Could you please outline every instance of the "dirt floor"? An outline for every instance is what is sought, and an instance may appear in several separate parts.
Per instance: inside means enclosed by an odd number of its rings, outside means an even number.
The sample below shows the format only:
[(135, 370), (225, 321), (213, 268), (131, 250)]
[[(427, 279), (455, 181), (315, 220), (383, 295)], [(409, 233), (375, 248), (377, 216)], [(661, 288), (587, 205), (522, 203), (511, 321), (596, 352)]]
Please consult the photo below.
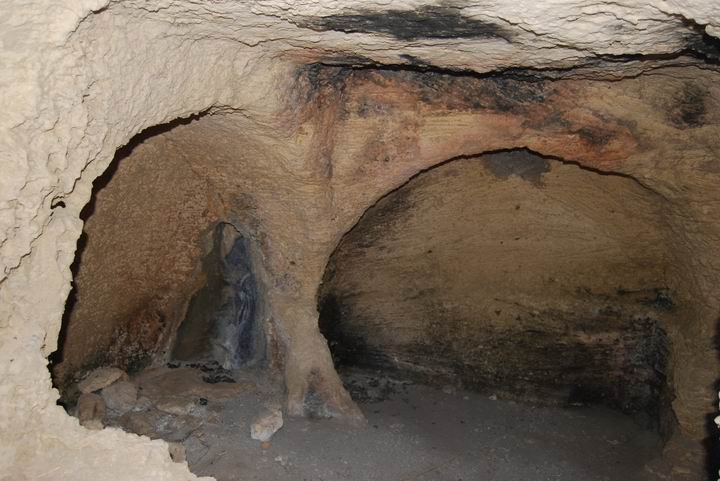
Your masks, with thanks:
[(235, 371), (227, 374), (205, 366), (174, 366), (145, 372), (132, 380), (139, 388), (139, 407), (109, 422), (129, 430), (182, 443), (192, 472), (213, 476), (220, 481), (258, 480), (329, 481), (458, 481), (462, 480), (527, 481), (662, 480), (645, 465), (656, 465), (661, 446), (658, 435), (639, 426), (629, 417), (603, 407), (581, 407), (563, 408), (530, 406), (509, 401), (495, 400), (495, 396), (415, 385), (368, 373), (346, 373), (345, 381), (367, 417), (368, 425), (357, 429), (331, 420), (288, 419), (263, 450), (260, 443), (250, 438), (250, 423), (263, 406), (276, 404), (281, 388), (262, 379), (258, 373)]

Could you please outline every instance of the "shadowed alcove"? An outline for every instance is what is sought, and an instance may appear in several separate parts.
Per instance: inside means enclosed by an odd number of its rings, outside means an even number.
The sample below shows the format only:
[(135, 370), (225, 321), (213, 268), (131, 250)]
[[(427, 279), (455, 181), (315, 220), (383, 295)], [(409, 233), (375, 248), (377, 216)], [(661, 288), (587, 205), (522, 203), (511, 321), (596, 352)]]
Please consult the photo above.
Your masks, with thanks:
[(410, 380), (479, 391), (496, 397), (540, 404), (571, 406), (602, 404), (636, 415), (668, 434), (672, 428), (673, 387), (668, 377), (669, 347), (665, 324), (679, 321), (667, 277), (669, 260), (663, 198), (628, 177), (597, 172), (519, 149), (450, 161), (422, 173), (372, 206), (339, 244), (328, 265), (319, 297), (320, 327), (329, 342), (337, 366), (376, 370)]

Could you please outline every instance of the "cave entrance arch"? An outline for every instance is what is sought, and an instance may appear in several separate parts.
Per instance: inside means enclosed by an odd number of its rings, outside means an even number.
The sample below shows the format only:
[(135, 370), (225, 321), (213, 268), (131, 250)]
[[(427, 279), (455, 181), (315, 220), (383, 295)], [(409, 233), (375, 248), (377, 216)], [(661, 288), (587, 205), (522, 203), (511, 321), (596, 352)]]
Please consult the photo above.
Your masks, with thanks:
[(604, 404), (641, 417), (667, 431), (674, 420), (670, 404), (673, 395), (666, 376), (669, 346), (664, 326), (672, 320), (675, 307), (666, 277), (667, 254), (661, 206), (656, 195), (628, 177), (599, 173), (523, 150), (512, 150), (450, 161), (424, 172), (376, 202), (342, 239), (329, 261), (319, 295), (320, 328), (327, 339), (337, 366), (378, 370), (425, 383), (454, 385), (508, 398), (553, 405)]
[(92, 199), (82, 213), (85, 225), (73, 267), (74, 291), (66, 306), (60, 346), (50, 367), (65, 404), (73, 405), (78, 394), (72, 386), (89, 372), (100, 366), (112, 366), (131, 373), (167, 364), (210, 364), (224, 370), (263, 364), (266, 358), (264, 322), (266, 303), (262, 281), (262, 265), (257, 231), (247, 226), (257, 223), (247, 178), (226, 178), (224, 171), (248, 168), (240, 149), (212, 150), (218, 139), (237, 129), (239, 120), (230, 114), (204, 114), (146, 129), (119, 150), (107, 171), (96, 181)]

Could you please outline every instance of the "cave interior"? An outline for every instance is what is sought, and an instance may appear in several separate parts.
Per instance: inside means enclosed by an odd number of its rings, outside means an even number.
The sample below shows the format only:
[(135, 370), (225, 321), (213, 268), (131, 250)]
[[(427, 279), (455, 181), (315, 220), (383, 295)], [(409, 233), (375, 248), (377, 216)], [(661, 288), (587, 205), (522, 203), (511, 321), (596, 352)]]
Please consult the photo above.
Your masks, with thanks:
[[(314, 64), (302, 68), (291, 94), (303, 107), (293, 113), (313, 132), (274, 133), (267, 124), (221, 108), (145, 130), (117, 152), (113, 163), (94, 184), (92, 201), (83, 210), (84, 229), (73, 266), (73, 290), (66, 305), (58, 351), (51, 356), (50, 368), (64, 407), (89, 429), (116, 428), (168, 441), (193, 472), (229, 481), (240, 468), (260, 479), (540, 479), (664, 479), (681, 460), (704, 474), (716, 469), (712, 446), (706, 420), (710, 412), (686, 402), (689, 380), (712, 378), (718, 360), (714, 345), (692, 344), (713, 330), (715, 319), (698, 299), (706, 294), (697, 247), (706, 241), (697, 233), (710, 214), (698, 203), (716, 193), (717, 160), (700, 164), (690, 153), (719, 123), (717, 73), (690, 74), (671, 68), (623, 80), (552, 79), (514, 74), (479, 75), (423, 69), (392, 69)], [(327, 402), (325, 374), (313, 370), (298, 407), (289, 405), (288, 366), (296, 362), (287, 346), (288, 330), (276, 317), (295, 302), (311, 311), (356, 416)], [(280, 412), (285, 424), (268, 442), (249, 438), (252, 420)], [(295, 148), (320, 159), (309, 174), (287, 171)]]

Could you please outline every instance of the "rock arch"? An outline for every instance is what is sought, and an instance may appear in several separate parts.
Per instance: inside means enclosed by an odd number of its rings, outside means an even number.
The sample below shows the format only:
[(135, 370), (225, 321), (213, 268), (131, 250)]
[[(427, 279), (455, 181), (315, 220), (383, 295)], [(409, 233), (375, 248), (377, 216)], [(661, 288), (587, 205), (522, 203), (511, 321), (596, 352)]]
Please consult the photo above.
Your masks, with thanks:
[[(1, 182), (0, 309), (3, 410), (0, 426), (4, 438), (15, 438), (0, 466), (8, 479), (35, 479), (49, 473), (56, 477), (120, 479), (193, 479), (183, 466), (171, 464), (163, 444), (113, 431), (87, 433), (61, 411), (45, 365), (47, 355), (55, 350), (61, 312), (71, 285), (70, 266), (82, 226), (78, 215), (91, 196), (92, 182), (107, 168), (116, 150), (145, 128), (203, 112), (230, 109), (255, 121), (276, 154), (277, 165), (298, 185), (295, 224), (280, 226), (280, 216), (268, 222), (276, 231), (267, 266), (280, 287), (271, 302), (278, 319), (288, 320), (279, 333), (289, 342), (287, 371), (290, 411), (300, 414), (312, 380), (338, 412), (354, 413), (348, 397), (339, 387), (325, 344), (318, 331), (315, 293), (332, 248), (371, 203), (415, 173), (447, 158), (521, 146), (578, 162), (589, 167), (628, 174), (672, 201), (666, 219), (677, 236), (675, 287), (687, 300), (687, 322), (677, 327), (680, 350), (674, 369), (686, 369), (676, 380), (676, 408), (683, 433), (696, 440), (706, 436), (706, 418), (714, 409), (715, 355), (713, 341), (718, 306), (716, 249), (720, 238), (715, 221), (720, 203), (717, 189), (718, 71), (697, 55), (714, 55), (704, 36), (718, 35), (718, 22), (710, 4), (699, 1), (683, 6), (625, 3), (603, 5), (581, 29), (568, 28), (571, 16), (583, 14), (584, 3), (549, 11), (533, 6), (521, 16), (508, 1), (491, 9), (478, 5), (464, 6), (464, 15), (497, 18), (508, 16), (521, 25), (512, 41), (488, 35), (439, 40), (414, 32), (415, 46), (378, 28), (371, 31), (346, 31), (347, 14), (360, 15), (350, 2), (280, 6), (259, 2), (250, 9), (231, 3), (207, 6), (183, 2), (150, 6), (136, 2), (67, 2), (61, 6), (10, 2), (4, 9), (2, 59), (9, 72), (0, 83), (6, 109), (0, 138), (4, 177)], [(475, 75), (507, 69), (546, 69), (547, 77), (535, 83), (513, 77)], [(619, 64), (614, 55), (669, 54), (668, 63), (650, 56)], [(643, 28), (628, 28), (623, 18), (641, 18)], [(457, 40), (474, 53), (466, 54), (454, 47)], [(284, 142), (274, 142), (271, 132), (282, 132)], [(127, 457), (146, 460), (128, 468)], [(322, 218), (309, 229), (303, 221)], [(403, 68), (375, 68), (392, 63)], [(470, 71), (463, 76), (447, 69)], [(91, 460), (106, 459), (100, 468)]]

